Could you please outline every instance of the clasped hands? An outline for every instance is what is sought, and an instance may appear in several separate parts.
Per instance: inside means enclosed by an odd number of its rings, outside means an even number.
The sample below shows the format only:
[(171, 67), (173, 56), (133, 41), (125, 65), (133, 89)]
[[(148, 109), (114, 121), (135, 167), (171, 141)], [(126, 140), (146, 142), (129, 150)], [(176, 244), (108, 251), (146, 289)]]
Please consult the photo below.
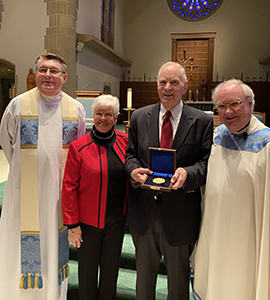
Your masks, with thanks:
[(82, 236), (82, 232), (80, 226), (74, 228), (68, 229), (68, 241), (72, 243), (74, 247), (80, 248), (83, 241)]
[[(182, 187), (184, 184), (187, 178), (187, 173), (185, 169), (183, 168), (177, 168), (175, 172), (171, 179), (172, 184), (173, 182), (172, 189), (177, 190), (177, 189)], [(132, 171), (130, 175), (133, 180), (142, 184), (146, 179), (147, 176), (153, 174), (153, 173), (150, 169), (146, 168), (137, 168)]]

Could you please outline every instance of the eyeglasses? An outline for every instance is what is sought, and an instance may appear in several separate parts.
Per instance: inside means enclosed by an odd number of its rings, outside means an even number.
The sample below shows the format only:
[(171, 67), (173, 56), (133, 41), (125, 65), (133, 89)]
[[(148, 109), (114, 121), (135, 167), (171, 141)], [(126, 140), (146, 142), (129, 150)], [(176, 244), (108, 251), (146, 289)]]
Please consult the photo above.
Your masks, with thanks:
[(215, 107), (218, 111), (223, 112), (225, 112), (228, 106), (232, 111), (236, 112), (234, 111), (237, 111), (240, 107), (240, 106), (242, 103), (246, 98), (240, 100), (236, 100), (236, 99), (231, 101), (231, 102), (227, 104), (223, 103), (222, 102), (217, 104)]
[(66, 73), (56, 68), (54, 68), (40, 67), (38, 70), (38, 72), (42, 74), (46, 74), (49, 69), (49, 73), (52, 75), (56, 75), (60, 73), (64, 74)]

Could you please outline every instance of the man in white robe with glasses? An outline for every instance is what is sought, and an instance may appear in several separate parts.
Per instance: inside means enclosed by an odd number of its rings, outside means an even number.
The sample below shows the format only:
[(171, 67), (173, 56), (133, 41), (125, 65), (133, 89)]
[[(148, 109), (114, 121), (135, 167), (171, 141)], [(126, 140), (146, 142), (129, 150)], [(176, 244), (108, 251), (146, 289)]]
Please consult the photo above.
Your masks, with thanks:
[(270, 129), (252, 115), (254, 104), (254, 94), (250, 87), (239, 80), (233, 79), (221, 83), (216, 87), (212, 97), (222, 123), (216, 130), (209, 160), (206, 187), (203, 203), (203, 218), (198, 243), (193, 257), (194, 277), (194, 295), (196, 300), (270, 300)]
[(69, 273), (67, 231), (62, 225), (60, 196), (62, 172), (65, 164), (65, 159), (69, 143), (85, 133), (85, 111), (81, 104), (60, 90), (67, 79), (67, 67), (65, 62), (59, 55), (48, 53), (38, 57), (36, 61), (36, 79), (37, 87), (14, 98), (7, 107), (1, 120), (0, 135), (0, 142), (10, 166), (9, 176), (7, 181), (0, 224), (0, 300), (65, 300), (67, 295), (67, 278)]

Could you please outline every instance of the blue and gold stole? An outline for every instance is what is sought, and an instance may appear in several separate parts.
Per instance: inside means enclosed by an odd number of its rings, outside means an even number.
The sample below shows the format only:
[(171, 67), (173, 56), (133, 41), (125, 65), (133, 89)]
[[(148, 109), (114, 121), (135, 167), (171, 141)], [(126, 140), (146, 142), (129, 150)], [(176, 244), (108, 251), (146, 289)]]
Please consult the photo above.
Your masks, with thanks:
[[(20, 131), (21, 151), (21, 274), (20, 289), (34, 289), (43, 287), (43, 283), (41, 271), (40, 237), (39, 220), (37, 159), (38, 129), (39, 93), (36, 87), (22, 95)], [(75, 100), (61, 91), (62, 127), (62, 143), (63, 147), (62, 154), (62, 174), (63, 174), (69, 143), (77, 138), (78, 124), (77, 106)], [(61, 203), (59, 206), (59, 223), (58, 256), (58, 284), (61, 285), (62, 281), (69, 276), (69, 267), (68, 265), (69, 253), (68, 232), (67, 227), (63, 226), (63, 222), (61, 208)]]

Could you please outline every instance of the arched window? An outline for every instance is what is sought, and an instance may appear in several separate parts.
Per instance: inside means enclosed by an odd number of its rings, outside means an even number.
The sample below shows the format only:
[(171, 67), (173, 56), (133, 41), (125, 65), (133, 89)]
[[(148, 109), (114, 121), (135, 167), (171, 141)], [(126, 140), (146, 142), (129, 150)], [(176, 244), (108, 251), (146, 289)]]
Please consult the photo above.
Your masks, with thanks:
[(101, 0), (101, 41), (108, 45), (112, 48), (114, 48), (114, 16), (115, 0)]
[(199, 21), (207, 18), (217, 11), (218, 9), (221, 5), (223, 1), (224, 0), (171, 0), (167, 0), (168, 5), (173, 13), (178, 17), (184, 20), (189, 21)]

